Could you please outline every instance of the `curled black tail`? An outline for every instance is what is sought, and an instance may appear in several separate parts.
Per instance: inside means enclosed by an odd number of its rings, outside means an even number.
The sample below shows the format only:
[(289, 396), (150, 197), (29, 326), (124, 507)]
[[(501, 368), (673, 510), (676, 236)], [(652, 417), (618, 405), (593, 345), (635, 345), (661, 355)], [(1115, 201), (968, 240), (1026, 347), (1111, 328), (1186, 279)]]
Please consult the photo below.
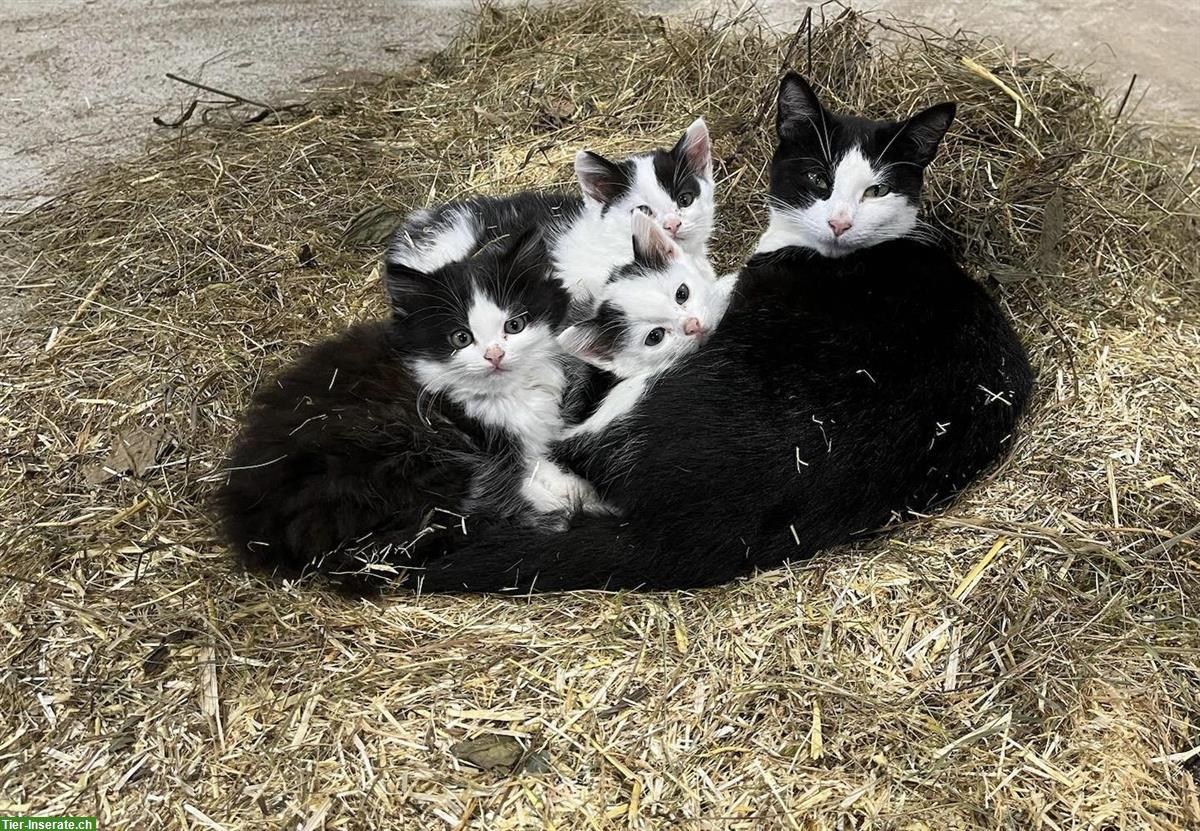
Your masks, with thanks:
[(518, 593), (588, 589), (672, 589), (693, 588), (726, 582), (738, 574), (737, 562), (723, 563), (713, 557), (713, 548), (702, 543), (673, 545), (667, 549), (617, 517), (580, 517), (568, 532), (557, 533), (509, 525), (472, 529), (468, 535), (450, 545), (445, 553), (426, 562), (422, 568), (410, 571), (406, 583), (412, 588), (430, 592), (509, 592)]

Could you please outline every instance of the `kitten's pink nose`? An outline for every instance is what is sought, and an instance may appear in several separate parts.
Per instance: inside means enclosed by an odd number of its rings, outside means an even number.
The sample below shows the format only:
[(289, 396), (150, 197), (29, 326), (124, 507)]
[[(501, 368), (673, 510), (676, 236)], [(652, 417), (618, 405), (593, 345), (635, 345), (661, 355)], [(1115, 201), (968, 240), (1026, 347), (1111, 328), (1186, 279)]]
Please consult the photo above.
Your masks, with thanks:
[(663, 221), (663, 227), (672, 238), (675, 237), (682, 223), (680, 218), (674, 216), (670, 216)]
[(696, 335), (702, 335), (705, 331), (699, 319), (694, 317), (691, 317), (686, 320), (684, 324), (684, 333), (689, 336)]
[(833, 218), (827, 222), (835, 237), (839, 237), (852, 227), (852, 223), (849, 219), (839, 218)]
[(486, 350), (484, 354), (485, 359), (495, 368), (499, 368), (501, 362), (505, 354), (504, 350), (499, 345), (491, 345)]

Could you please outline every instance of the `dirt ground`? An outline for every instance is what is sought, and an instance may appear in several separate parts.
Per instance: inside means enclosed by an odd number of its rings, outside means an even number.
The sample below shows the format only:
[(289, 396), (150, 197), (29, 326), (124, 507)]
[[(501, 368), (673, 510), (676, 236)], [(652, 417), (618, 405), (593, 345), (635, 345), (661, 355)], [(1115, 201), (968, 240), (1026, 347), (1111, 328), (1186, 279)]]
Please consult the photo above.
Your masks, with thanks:
[[(8, 0), (0, 5), (0, 77), (7, 79), (0, 97), (0, 211), (22, 210), (53, 193), (66, 172), (135, 151), (147, 138), (167, 132), (150, 121), (155, 114), (169, 120), (179, 115), (194, 92), (164, 76), (169, 71), (273, 106), (303, 96), (305, 90), (339, 83), (332, 71), (388, 72), (448, 42), (473, 0), (366, 0), (353, 4), (353, 12), (336, 0)], [(1200, 128), (1200, 3), (1157, 0), (875, 0), (859, 5), (947, 29), (957, 25), (1001, 37), (1012, 45), (1093, 69), (1106, 86), (1123, 91), (1133, 73), (1139, 74), (1133, 100), (1144, 98), (1138, 111), (1142, 118), (1169, 125)], [(774, 25), (790, 29), (812, 4), (795, 0), (758, 0), (763, 16)], [(651, 10), (689, 15), (706, 8), (741, 8), (722, 0), (669, 0)], [(826, 3), (817, 13), (836, 14), (840, 7)]]

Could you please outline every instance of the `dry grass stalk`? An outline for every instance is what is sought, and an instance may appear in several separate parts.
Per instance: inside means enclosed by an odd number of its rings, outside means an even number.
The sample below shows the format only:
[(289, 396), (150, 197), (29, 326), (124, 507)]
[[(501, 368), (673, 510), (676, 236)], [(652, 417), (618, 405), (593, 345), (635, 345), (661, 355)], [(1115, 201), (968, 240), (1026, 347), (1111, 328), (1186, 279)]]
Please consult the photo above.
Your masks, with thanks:
[[(305, 343), (383, 309), (372, 247), (353, 244), (426, 201), (566, 181), (576, 147), (619, 153), (672, 139), (695, 113), (709, 117), (724, 180), (719, 259), (736, 264), (763, 224), (764, 163), (771, 146), (769, 102), (782, 61), (805, 68), (806, 40), (758, 31), (750, 19), (671, 24), (595, 3), (584, 9), (483, 9), (475, 29), (418, 69), (378, 83), (331, 90), (280, 123), (204, 127), (82, 181), (65, 197), (0, 229), (0, 256), (23, 307), (3, 337), (0, 629), (0, 812), (97, 813), (106, 827), (279, 828), (1188, 828), (1200, 823), (1196, 778), (1200, 740), (1200, 555), (1194, 533), (1200, 520), (1200, 299), (1195, 157), (1119, 121), (1079, 76), (979, 40), (844, 15), (813, 30), (813, 72), (837, 105), (884, 115), (952, 97), (963, 104), (930, 186), (931, 216), (959, 238), (967, 261), (1011, 310), (1040, 370), (1039, 403), (1006, 466), (947, 514), (727, 588), (679, 596), (586, 594), (528, 599), (398, 597), (354, 604), (310, 585), (275, 587), (233, 570), (202, 509), (249, 391)], [(453, 755), (456, 747), (502, 762), (481, 773)]]

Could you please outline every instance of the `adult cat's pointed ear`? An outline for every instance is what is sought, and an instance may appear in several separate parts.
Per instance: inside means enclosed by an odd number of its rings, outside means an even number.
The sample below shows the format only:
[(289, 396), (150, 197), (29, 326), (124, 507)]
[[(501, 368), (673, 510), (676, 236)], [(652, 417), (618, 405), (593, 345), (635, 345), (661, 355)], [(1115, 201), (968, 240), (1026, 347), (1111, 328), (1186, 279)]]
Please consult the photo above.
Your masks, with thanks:
[(570, 326), (557, 336), (557, 342), (564, 351), (588, 363), (603, 369), (610, 368), (615, 350), (615, 343), (611, 336), (606, 336), (604, 328), (596, 317)]
[(790, 71), (781, 80), (777, 101), (777, 131), (780, 139), (809, 123), (820, 121), (823, 108), (813, 89), (806, 79), (797, 73)]
[(388, 260), (385, 264), (385, 282), (393, 315), (398, 318), (407, 317), (411, 312), (417, 298), (428, 291), (428, 275), (404, 263)]
[(575, 160), (575, 171), (577, 179), (586, 197), (602, 204), (609, 204), (621, 195), (628, 186), (626, 173), (619, 165), (591, 151), (582, 150), (577, 153)]
[(908, 145), (913, 150), (914, 160), (922, 166), (927, 166), (933, 159), (941, 141), (951, 124), (956, 112), (956, 105), (953, 101), (932, 106), (910, 117), (901, 127), (901, 133)]
[(685, 164), (694, 175), (709, 180), (713, 179), (711, 138), (706, 124), (703, 118), (697, 118), (685, 131), (672, 150), (672, 155)]
[(632, 215), (632, 231), (634, 258), (636, 264), (652, 270), (664, 270), (670, 262), (678, 256), (679, 250), (675, 243), (667, 236), (655, 221), (639, 210), (635, 210)]

